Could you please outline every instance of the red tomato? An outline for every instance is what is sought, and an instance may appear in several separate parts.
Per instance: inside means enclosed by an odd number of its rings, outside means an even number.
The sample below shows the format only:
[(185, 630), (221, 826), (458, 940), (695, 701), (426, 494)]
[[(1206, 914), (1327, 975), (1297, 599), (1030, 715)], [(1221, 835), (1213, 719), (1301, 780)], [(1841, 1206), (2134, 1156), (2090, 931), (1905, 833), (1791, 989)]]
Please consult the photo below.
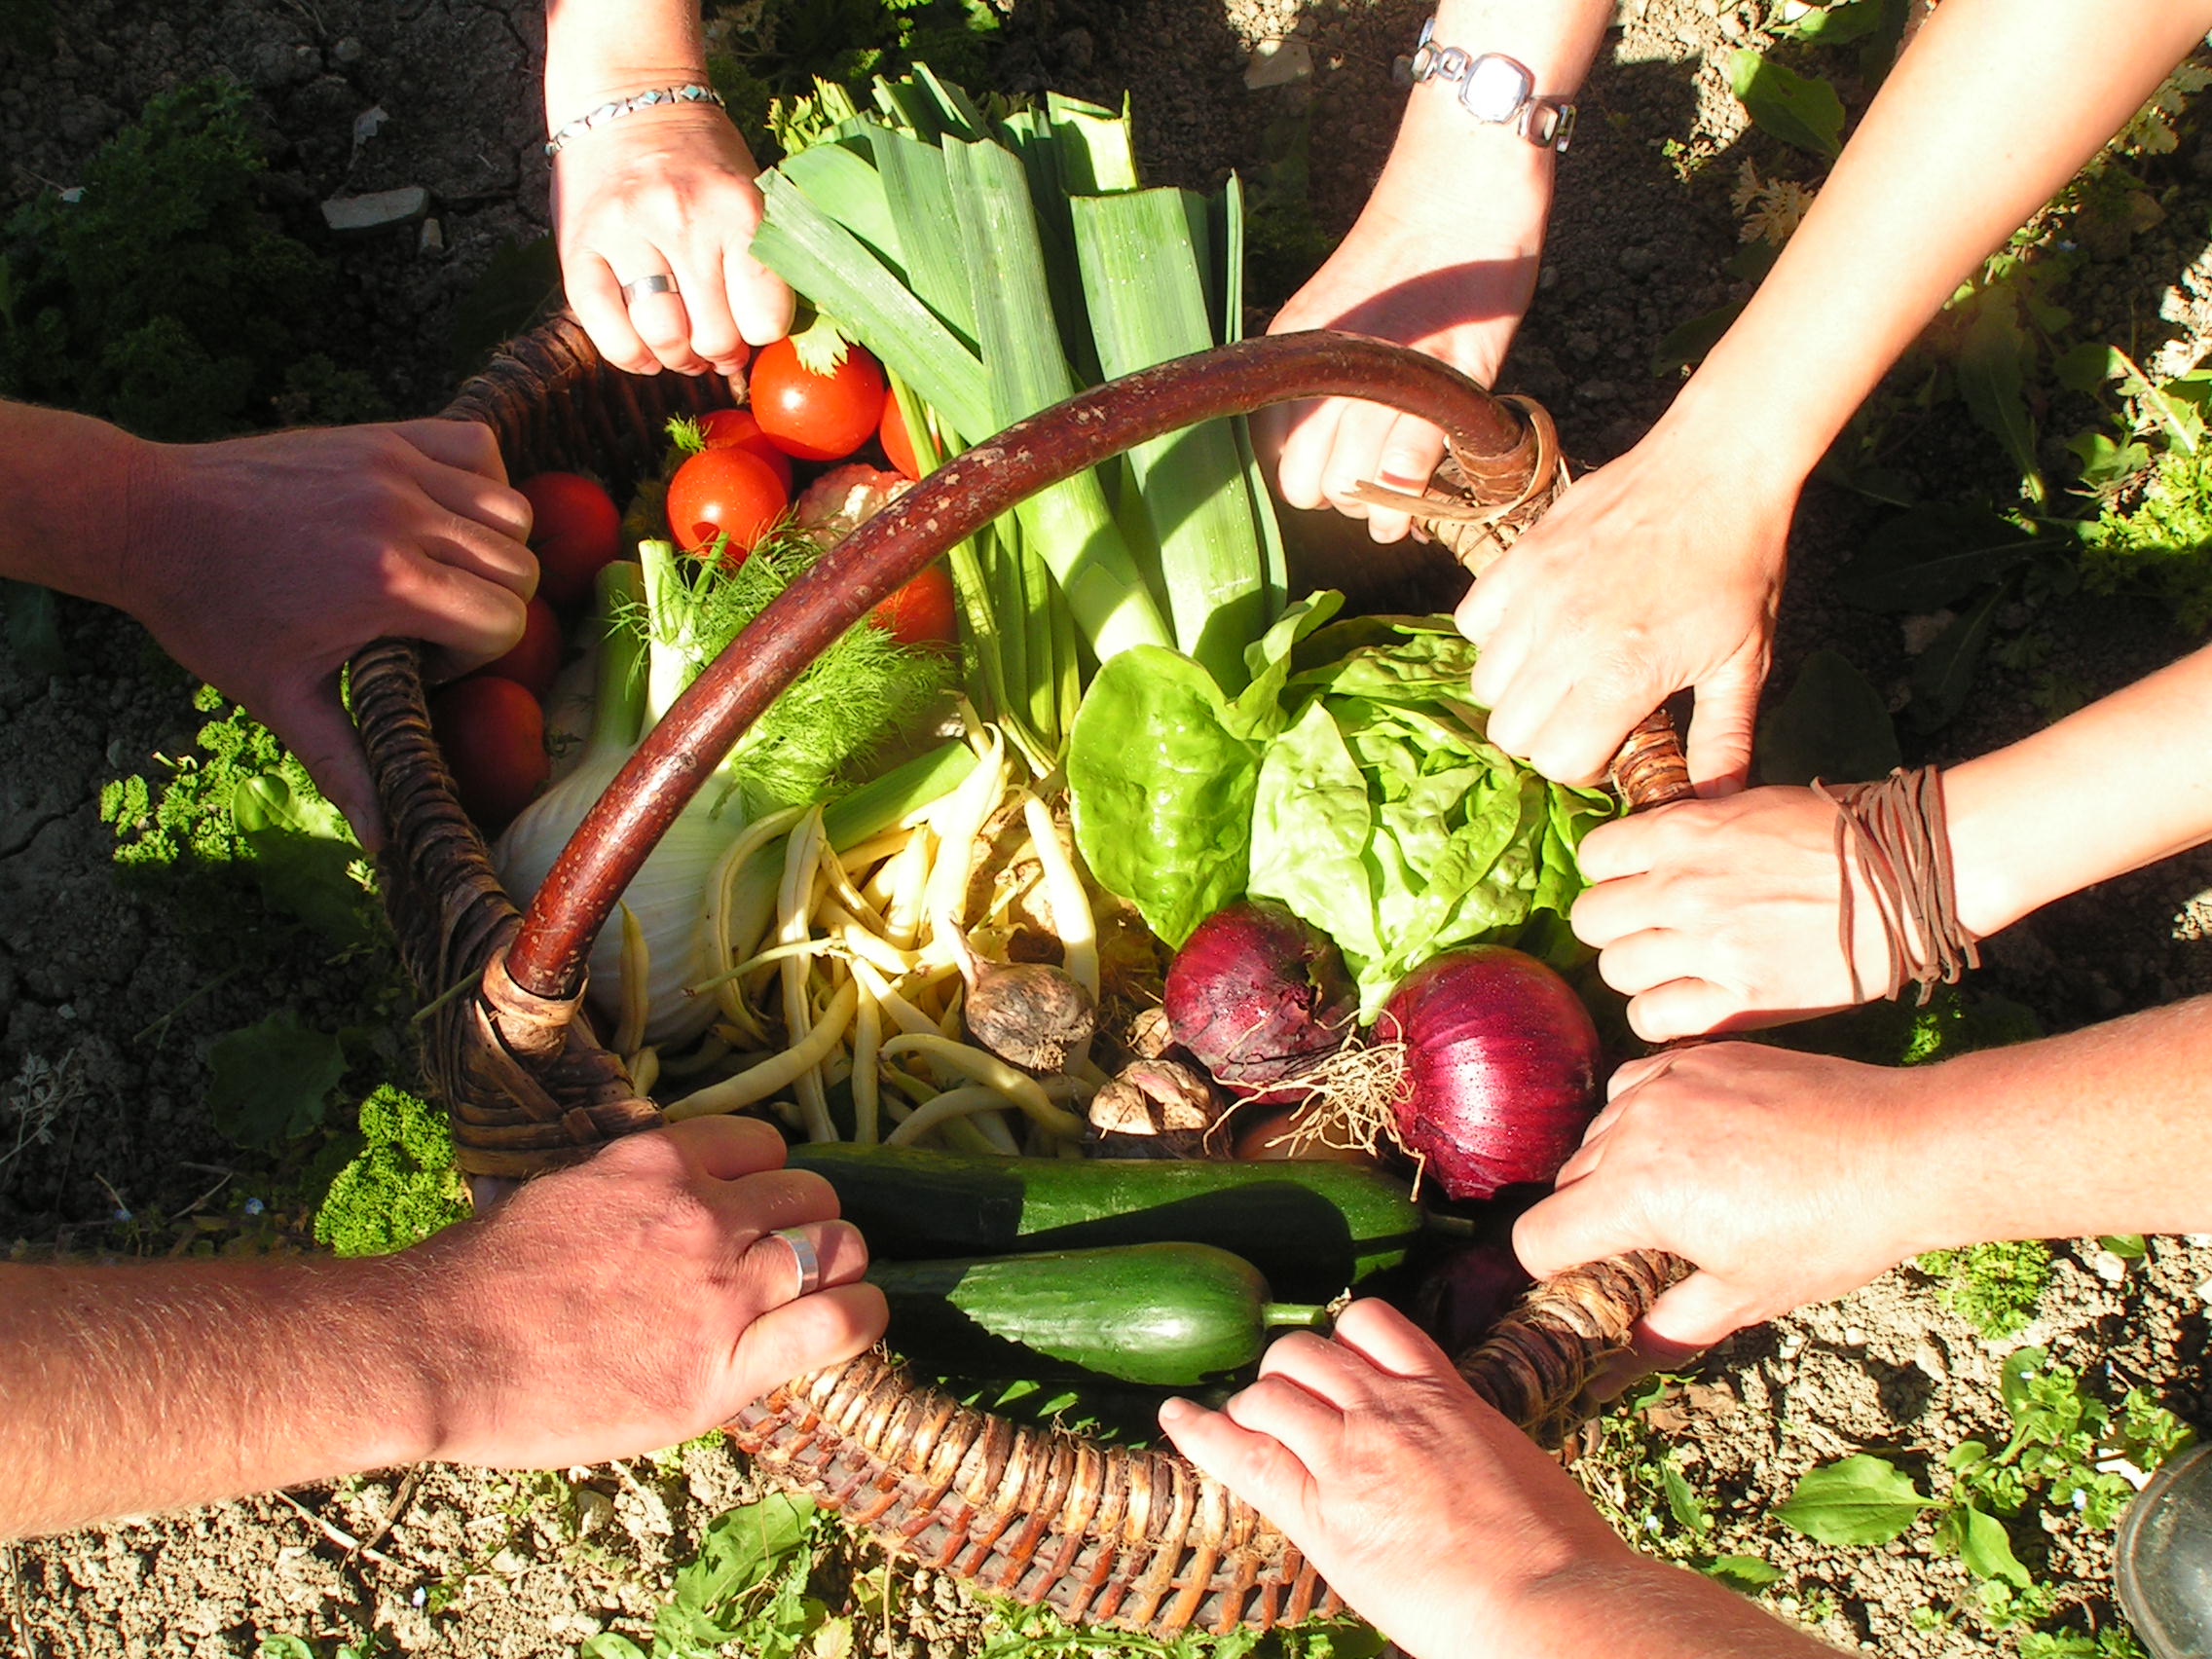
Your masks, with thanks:
[(870, 619), (903, 644), (923, 645), (954, 644), (957, 640), (954, 589), (948, 571), (941, 563), (933, 563), (873, 609)]
[(741, 448), (766, 461), (776, 473), (788, 494), (793, 484), (792, 461), (765, 434), (749, 409), (723, 409), (712, 411), (698, 418), (697, 422), (707, 449)]
[(429, 701), (433, 735), (452, 773), (461, 806), (487, 832), (500, 828), (526, 804), (549, 776), (550, 762), (545, 747), (542, 717), (536, 700), (519, 683), (498, 676), (480, 675), (460, 680), (433, 692)]
[(800, 364), (795, 348), (787, 337), (762, 349), (754, 362), (750, 381), (751, 407), (761, 427), (775, 445), (796, 459), (821, 461), (845, 458), (873, 435), (880, 421), (886, 382), (874, 357), (858, 345), (849, 347), (844, 360), (832, 376), (814, 375)]
[(559, 672), (563, 646), (560, 626), (553, 608), (541, 596), (528, 601), (525, 629), (519, 642), (509, 651), (477, 672), (510, 680), (524, 686), (540, 703), (547, 696)]
[(529, 545), (536, 551), (540, 568), (539, 592), (556, 607), (573, 606), (590, 597), (598, 571), (620, 555), (621, 514), (605, 489), (593, 480), (574, 473), (545, 471), (516, 486), (531, 502), (535, 518)]
[(673, 536), (682, 550), (701, 554), (724, 532), (730, 537), (723, 558), (738, 563), (786, 511), (788, 494), (766, 462), (743, 448), (706, 450), (686, 460), (670, 481), (666, 504)]
[(887, 385), (878, 426), (878, 436), (887, 458), (898, 471), (910, 480), (919, 480), (921, 473), (915, 447), (909, 435), (895, 392)]

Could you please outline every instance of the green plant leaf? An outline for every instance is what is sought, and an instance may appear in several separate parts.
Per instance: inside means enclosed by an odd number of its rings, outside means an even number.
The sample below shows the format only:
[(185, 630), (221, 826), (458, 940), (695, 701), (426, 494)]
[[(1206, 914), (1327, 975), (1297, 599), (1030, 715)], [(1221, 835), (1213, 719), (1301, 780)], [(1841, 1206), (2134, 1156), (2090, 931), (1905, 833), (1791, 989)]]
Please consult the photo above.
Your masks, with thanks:
[(1077, 842), (1089, 868), (1106, 888), (1130, 900), (1160, 939), (1177, 946), (1204, 917), (1244, 893), (1259, 763), (1257, 747), (1230, 730), (1230, 712), (1219, 687), (1198, 664), (1164, 648), (1139, 645), (1104, 663), (1085, 696), (1070, 737), (1067, 763)]
[(1779, 1581), (1784, 1576), (1781, 1569), (1762, 1558), (1748, 1555), (1732, 1554), (1719, 1557), (1704, 1565), (1701, 1569), (1707, 1575), (1747, 1593), (1755, 1593)]
[(1662, 1483), (1669, 1510), (1677, 1524), (1694, 1534), (1711, 1529), (1712, 1518), (1671, 1455), (1661, 1465)]
[(1971, 1503), (1962, 1503), (1951, 1511), (1952, 1546), (1970, 1571), (1984, 1579), (1999, 1579), (2024, 1591), (2033, 1583), (2027, 1569), (2014, 1556), (2007, 1530), (2000, 1521)]
[(1814, 0), (1811, 8), (1795, 21), (1782, 25), (1780, 32), (1826, 47), (1838, 47), (1859, 41), (1881, 27), (1886, 0)]
[(1699, 364), (1731, 327), (1748, 303), (1739, 299), (1694, 316), (1677, 325), (1664, 336), (1655, 350), (1652, 361), (1652, 372), (1655, 377), (1663, 377)]
[(1893, 517), (1878, 527), (1837, 579), (1838, 593), (1847, 603), (1885, 612), (1925, 612), (1951, 606), (2010, 573), (2041, 550), (2061, 545), (1984, 508), (1935, 502)]
[(647, 1659), (646, 1654), (625, 1636), (612, 1632), (602, 1632), (585, 1640), (578, 1648), (578, 1659)]
[(2007, 288), (1984, 289), (1959, 352), (1956, 370), (1960, 394), (1976, 422), (1998, 438), (2039, 502), (2045, 493), (2036, 448), (2035, 424), (2024, 397), (2032, 344), (2019, 319), (2016, 298)]
[(2001, 1369), (2000, 1380), (2001, 1399), (2016, 1421), (2032, 1400), (2032, 1386), (2036, 1378), (2048, 1370), (2049, 1356), (2047, 1350), (2040, 1346), (2031, 1346), (2016, 1349), (2007, 1357)]
[(230, 805), (238, 830), (253, 855), (256, 877), (272, 904), (296, 916), (340, 945), (361, 944), (374, 937), (362, 905), (363, 888), (352, 878), (351, 867), (363, 855), (341, 812), (319, 796), (297, 793), (280, 773), (269, 773), (239, 781)]
[(1832, 85), (1823, 78), (1802, 76), (1747, 48), (1734, 52), (1729, 62), (1730, 87), (1757, 126), (1791, 144), (1831, 160), (1840, 155), (1845, 110)]
[(2090, 428), (2066, 439), (2066, 447), (2081, 464), (2083, 485), (2091, 492), (2102, 493), (2113, 489), (2152, 465), (2152, 457), (2147, 445), (2134, 441), (2122, 443), (2102, 432)]
[(1834, 1463), (1812, 1469), (1799, 1481), (1788, 1499), (1770, 1513), (1792, 1530), (1824, 1543), (1862, 1546), (1885, 1543), (1902, 1533), (1920, 1512), (1938, 1506), (1920, 1493), (1908, 1476), (1884, 1459), (1867, 1454), (1855, 1454)]
[(2141, 1260), (2148, 1254), (2147, 1236), (2140, 1235), (2100, 1235), (2097, 1241), (2101, 1247), (2123, 1260)]
[(2120, 378), (2128, 372), (2127, 360), (2116, 348), (2101, 342), (2089, 341), (2081, 343), (2056, 355), (2051, 362), (2052, 377), (2066, 389), (2092, 396), (2110, 381)]
[(262, 1636), (256, 1651), (256, 1659), (317, 1659), (313, 1646), (300, 1637), (285, 1633), (273, 1633)]
[(1964, 706), (1994, 629), (1996, 613), (2008, 591), (2006, 586), (1996, 586), (1972, 609), (1958, 616), (1916, 662), (1911, 682), (1912, 697), (1905, 713), (1915, 730), (1924, 733), (1936, 731), (1953, 719)]
[(208, 1055), (212, 1072), (206, 1101), (216, 1129), (240, 1147), (259, 1148), (303, 1135), (320, 1124), (329, 1098), (344, 1075), (346, 1063), (341, 1044), (334, 1035), (302, 1026), (293, 1011), (281, 1010), (254, 1025), (225, 1034), (215, 1041)]
[(1880, 779), (1902, 762), (1894, 724), (1882, 694), (1839, 651), (1825, 646), (1809, 654), (1788, 695), (1759, 721), (1755, 753), (1760, 783), (1805, 785), (1817, 777), (1842, 781)]

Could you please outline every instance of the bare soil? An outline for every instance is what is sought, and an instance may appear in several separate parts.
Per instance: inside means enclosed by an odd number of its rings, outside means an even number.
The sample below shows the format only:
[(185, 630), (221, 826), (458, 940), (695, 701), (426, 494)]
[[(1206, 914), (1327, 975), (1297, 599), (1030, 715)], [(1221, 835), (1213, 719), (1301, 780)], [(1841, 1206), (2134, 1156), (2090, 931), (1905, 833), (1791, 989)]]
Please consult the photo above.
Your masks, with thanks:
[[(0, 654), (0, 1244), (131, 1255), (189, 1248), (203, 1232), (230, 1248), (301, 1248), (304, 1229), (283, 1179), (244, 1174), (204, 1110), (207, 1042), (286, 1003), (330, 1026), (390, 1018), (389, 962), (298, 948), (242, 970), (208, 943), (237, 894), (122, 877), (95, 805), (102, 785), (192, 751), (191, 686), (125, 621), (65, 606), (70, 673), (35, 677)], [(430, 1467), (0, 1547), (0, 1654), (247, 1656), (276, 1632), (324, 1643), (372, 1630), (388, 1648), (429, 1654), (564, 1655), (603, 1629), (649, 1642), (650, 1614), (703, 1524), (748, 1493), (746, 1475), (717, 1447), (542, 1478)], [(83, 0), (62, 12), (52, 51), (0, 50), (0, 154), (8, 204), (76, 180), (90, 152), (157, 92), (216, 72), (251, 88), (270, 137), (276, 197), (303, 210), (329, 197), (424, 185), (436, 231), (409, 224), (333, 247), (345, 276), (339, 324), (374, 342), (377, 385), (395, 415), (434, 410), (461, 373), (454, 337), (496, 251), (542, 233), (547, 209), (535, 86), (542, 26), (535, 7), (457, 0)], [(1870, 1447), (1917, 1467), (2002, 1422), (1994, 1380), (2003, 1352), (1942, 1309), (1927, 1276), (1904, 1269), (1855, 1297), (1738, 1338), (1643, 1413), (1638, 1444), (1669, 1448), (1716, 1520), (1711, 1548), (1765, 1557), (1782, 1572), (1766, 1599), (1843, 1643), (1913, 1656), (2011, 1651), (2017, 1641), (1967, 1616), (1923, 1629), (1915, 1611), (1970, 1599), (1962, 1569), (1918, 1531), (1876, 1551), (1820, 1547), (1764, 1518), (1812, 1463)], [(1739, 291), (1719, 269), (1738, 244), (1726, 193), (1742, 155), (1788, 166), (1726, 92), (1725, 55), (1756, 41), (1760, 8), (1710, 0), (1625, 0), (1565, 166), (1540, 291), (1505, 378), (1555, 408), (1573, 454), (1599, 461), (1634, 442), (1674, 391), (1648, 365), (1667, 330)], [(1391, 139), (1399, 102), (1388, 70), (1424, 15), (1416, 0), (1014, 0), (999, 81), (1132, 99), (1152, 178), (1202, 186), (1309, 158), (1313, 220), (1331, 238), (1350, 223)], [(2054, 1030), (2212, 987), (2212, 864), (2180, 859), (2054, 906), (1991, 943), (1983, 984), (2030, 1007)], [(2032, 1338), (2115, 1389), (2141, 1382), (2191, 1420), (2208, 1420), (2204, 1360), (2212, 1249), (2162, 1238), (2115, 1284), (2098, 1275), (2094, 1243), (2064, 1247)], [(1917, 758), (1952, 758), (2017, 735), (2045, 719), (2051, 679), (2095, 695), (2177, 655), (2191, 644), (2137, 606), (2083, 602), (2043, 622), (2049, 653), (2039, 667), (1990, 671), (1969, 711)], [(2205, 160), (2193, 130), (2159, 178), (2181, 204), (2094, 274), (2084, 330), (2120, 336), (2143, 317), (2139, 350), (2201, 347)], [(1774, 684), (1785, 690), (1808, 649), (1836, 643), (1881, 686), (1900, 690), (1911, 661), (1898, 621), (1844, 607), (1832, 579), (1878, 509), (1817, 484), (1800, 514)], [(906, 1572), (891, 1628), (861, 1622), (878, 1651), (937, 1658), (976, 1650), (985, 1622), (948, 1581)], [(1936, 494), (2009, 487), (2000, 457), (1953, 406), (1903, 434), (1897, 460)], [(2065, 1536), (2035, 1568), (2107, 1618), (2104, 1542)], [(1256, 45), (1294, 38), (1311, 51), (1313, 75), (1296, 87), (1248, 91), (1244, 72)], [(1594, 1492), (1619, 1493), (1621, 1467), (1596, 1456), (1584, 1465)], [(400, 1074), (406, 1057), (368, 1042), (359, 1063)], [(1256, 297), (1279, 302), (1297, 272), (1269, 272)], [(250, 1228), (239, 1203), (255, 1179), (268, 1200)], [(38, 1111), (55, 1133), (24, 1141)]]

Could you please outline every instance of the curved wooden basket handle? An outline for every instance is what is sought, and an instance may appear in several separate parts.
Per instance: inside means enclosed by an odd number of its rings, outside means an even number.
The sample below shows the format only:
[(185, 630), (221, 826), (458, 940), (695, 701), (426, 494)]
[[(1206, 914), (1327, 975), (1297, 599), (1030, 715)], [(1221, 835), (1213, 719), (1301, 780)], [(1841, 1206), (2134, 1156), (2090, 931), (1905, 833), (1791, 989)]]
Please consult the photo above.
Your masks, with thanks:
[(935, 559), (1034, 493), (1148, 440), (1204, 421), (1307, 397), (1349, 395), (1386, 404), (1440, 425), (1462, 473), (1508, 498), (1523, 489), (1537, 461), (1532, 431), (1512, 409), (1456, 369), (1410, 349), (1358, 336), (1320, 331), (1246, 341), (1180, 358), (1092, 388), (1029, 418), (955, 458), (834, 547), (769, 606), (679, 698), (590, 810), (547, 875), (507, 953), (504, 972), (526, 992), (557, 1002), (577, 995), (591, 942), (654, 843), (747, 727), (823, 648)]

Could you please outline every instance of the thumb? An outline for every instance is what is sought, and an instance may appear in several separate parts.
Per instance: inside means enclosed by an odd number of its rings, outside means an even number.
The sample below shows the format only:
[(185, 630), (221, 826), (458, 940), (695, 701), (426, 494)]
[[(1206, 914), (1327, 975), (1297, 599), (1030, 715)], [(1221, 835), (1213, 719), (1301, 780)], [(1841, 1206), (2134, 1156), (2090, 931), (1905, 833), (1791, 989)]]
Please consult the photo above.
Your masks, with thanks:
[(373, 857), (382, 846), (384, 826), (375, 786), (354, 727), (338, 697), (335, 674), (319, 684), (271, 710), (266, 723), (307, 769), (317, 789), (347, 819), (365, 853)]
[(1711, 1273), (1700, 1270), (1663, 1293), (1639, 1327), (1641, 1337), (1674, 1349), (1695, 1350), (1710, 1347), (1738, 1329), (1763, 1321), (1769, 1315), (1747, 1296)]
[(1686, 748), (1686, 758), (1692, 782), (1700, 795), (1724, 795), (1741, 792), (1748, 780), (1755, 729), (1758, 699), (1765, 676), (1766, 664), (1764, 650), (1740, 652), (1713, 676), (1697, 683), (1693, 716)]

